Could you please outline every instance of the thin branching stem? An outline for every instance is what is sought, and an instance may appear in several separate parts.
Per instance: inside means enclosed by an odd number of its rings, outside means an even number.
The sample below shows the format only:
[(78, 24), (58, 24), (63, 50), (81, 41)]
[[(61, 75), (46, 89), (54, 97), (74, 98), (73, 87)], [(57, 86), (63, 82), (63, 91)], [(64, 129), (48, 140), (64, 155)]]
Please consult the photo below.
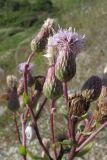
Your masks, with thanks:
[[(34, 113), (32, 108), (32, 104), (29, 99), (29, 105), (28, 103), (27, 108), (29, 108), (30, 113), (32, 117), (35, 131), (40, 144), (45, 153), (47, 154), (50, 160), (52, 160), (52, 159), (48, 151), (44, 145), (42, 141), (42, 138), (41, 138), (37, 124), (37, 121)], [(27, 77), (29, 64), (31, 60), (31, 59), (34, 54), (32, 53), (28, 58), (27, 64), (25, 65), (24, 76), (24, 91), (26, 94), (27, 96), (28, 94), (27, 81)]]
[(46, 104), (47, 100), (47, 98), (45, 98), (41, 105), (40, 106), (40, 107), (35, 117), (36, 117), (37, 120), (39, 118), (45, 104)]
[(51, 160), (53, 160), (50, 155), (47, 149), (43, 143), (42, 140), (41, 135), (40, 135), (38, 127), (36, 118), (31, 106), (30, 102), (28, 106), (29, 108), (29, 110), (33, 120), (34, 130), (35, 128), (36, 135), (40, 144), (42, 148), (49, 158)]
[(63, 90), (64, 96), (66, 100), (66, 104), (68, 111), (68, 135), (70, 139), (71, 137), (71, 131), (72, 129), (70, 124), (71, 120), (69, 113), (68, 102), (68, 93), (67, 82), (63, 82)]
[(101, 125), (98, 129), (87, 138), (77, 149), (76, 152), (78, 152), (85, 147), (88, 143), (92, 141), (101, 130), (107, 126), (107, 122), (105, 122), (105, 123)]

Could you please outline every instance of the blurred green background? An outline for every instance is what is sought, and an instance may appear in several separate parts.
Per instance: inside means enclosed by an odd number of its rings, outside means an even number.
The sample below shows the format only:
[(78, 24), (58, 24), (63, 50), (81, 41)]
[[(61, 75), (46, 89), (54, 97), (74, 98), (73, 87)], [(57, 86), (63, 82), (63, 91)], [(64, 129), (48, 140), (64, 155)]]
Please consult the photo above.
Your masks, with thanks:
[[(56, 20), (62, 28), (67, 27), (67, 28), (71, 26), (76, 29), (76, 31), (86, 35), (86, 41), (84, 51), (78, 56), (77, 61), (77, 73), (75, 77), (70, 84), (70, 88), (73, 90), (76, 90), (81, 87), (81, 83), (88, 78), (91, 74), (101, 74), (103, 71), (103, 69), (107, 62), (107, 4), (107, 0), (0, 0), (0, 70), (4, 71), (4, 75), (2, 78), (2, 71), (0, 74), (0, 89), (1, 93), (5, 86), (5, 78), (7, 74), (17, 74), (16, 68), (19, 63), (25, 60), (30, 52), (30, 42), (36, 34), (46, 18), (50, 17), (56, 19)], [(0, 159), (6, 160), (10, 160), (14, 158), (17, 159), (17, 154), (14, 153), (18, 152), (15, 150), (13, 155), (13, 148), (11, 148), (13, 143), (11, 137), (12, 132), (10, 131), (12, 126), (11, 119), (8, 114), (8, 111), (1, 105), (0, 112), (0, 137), (1, 135), (0, 144)], [(96, 148), (91, 154), (91, 159), (90, 157), (87, 159), (95, 160), (99, 159), (106, 160), (107, 156), (106, 149), (102, 147), (106, 145), (107, 140), (104, 140), (105, 136), (105, 132), (101, 134), (99, 141), (101, 145), (96, 144)], [(36, 66), (36, 73), (45, 73), (44, 68), (45, 62), (44, 64), (43, 54), (39, 53), (34, 62)]]

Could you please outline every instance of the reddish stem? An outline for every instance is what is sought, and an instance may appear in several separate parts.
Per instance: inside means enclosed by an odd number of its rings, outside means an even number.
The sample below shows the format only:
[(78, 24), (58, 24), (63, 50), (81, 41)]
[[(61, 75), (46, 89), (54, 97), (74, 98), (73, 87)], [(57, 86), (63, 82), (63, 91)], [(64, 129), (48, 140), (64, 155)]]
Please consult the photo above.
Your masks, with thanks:
[(32, 116), (34, 127), (38, 140), (41, 146), (44, 151), (48, 156), (50, 160), (53, 160), (50, 155), (47, 149), (44, 145), (42, 141), (42, 139), (40, 135), (38, 127), (36, 118), (31, 106), (31, 104), (28, 105), (30, 113)]
[(63, 82), (63, 90), (64, 96), (66, 99), (66, 103), (68, 100), (68, 94), (67, 83), (65, 82)]
[(71, 129), (72, 127), (71, 133), (73, 144), (72, 148), (70, 152), (68, 160), (73, 160), (74, 156), (75, 156), (76, 144), (76, 134), (75, 129), (76, 131), (76, 126), (77, 118), (73, 116), (72, 115), (70, 123), (71, 125)]
[[(66, 105), (68, 108), (68, 94), (67, 83), (65, 82), (63, 82), (63, 90), (64, 96), (66, 100)], [(68, 135), (70, 139), (71, 137), (71, 130), (72, 130), (70, 122), (71, 122), (71, 118), (69, 114), (68, 115)], [(69, 109), (68, 110), (69, 112)]]
[[(92, 125), (94, 119), (93, 118), (92, 116), (91, 119), (86, 120), (89, 122), (86, 122), (84, 130), (84, 132), (88, 130)], [(90, 136), (83, 135), (81, 134), (78, 139), (78, 145), (81, 145), (87, 138), (88, 137)]]
[[(50, 155), (48, 151), (44, 145), (41, 138), (37, 124), (37, 119), (36, 121), (35, 115), (32, 109), (32, 103), (29, 101), (28, 107), (31, 115), (32, 115), (33, 122), (35, 129), (36, 134), (40, 144), (44, 151), (48, 156), (50, 160), (53, 160)], [(31, 53), (29, 57), (28, 58), (26, 66), (25, 64), (24, 78), (24, 92), (28, 95), (27, 81), (27, 77), (29, 64), (34, 54), (35, 53)]]
[(22, 143), (20, 137), (19, 127), (18, 126), (16, 117), (16, 113), (13, 113), (13, 117), (15, 126), (18, 139), (20, 144)]

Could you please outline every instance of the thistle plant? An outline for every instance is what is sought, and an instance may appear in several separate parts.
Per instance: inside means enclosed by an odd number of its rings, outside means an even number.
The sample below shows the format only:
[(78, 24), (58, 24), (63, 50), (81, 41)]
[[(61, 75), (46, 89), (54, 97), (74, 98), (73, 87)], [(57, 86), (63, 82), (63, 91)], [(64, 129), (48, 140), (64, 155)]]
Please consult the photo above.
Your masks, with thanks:
[[(29, 156), (33, 160), (33, 159), (48, 160), (72, 160), (76, 157), (84, 157), (94, 146), (93, 141), (98, 133), (107, 126), (107, 86), (105, 82), (107, 81), (106, 76), (103, 75), (103, 78), (101, 78), (97, 75), (93, 75), (89, 77), (81, 87), (80, 91), (71, 94), (73, 95), (68, 94), (68, 89), (67, 83), (72, 80), (76, 73), (76, 58), (81, 51), (84, 47), (84, 38), (86, 37), (81, 35), (71, 28), (67, 29), (58, 29), (58, 31), (55, 31), (54, 26), (54, 19), (47, 19), (44, 24), (35, 38), (31, 43), (31, 53), (26, 61), (18, 65), (18, 69), (20, 72), (20, 76), (16, 77), (13, 75), (9, 75), (7, 78), (7, 104), (8, 108), (11, 112), (16, 130), (16, 134), (18, 138), (19, 142), (19, 152), (23, 160), (27, 160)], [(39, 54), (39, 49), (42, 50), (47, 61), (47, 73), (44, 75), (32, 75), (31, 71), (33, 66), (32, 62), (34, 55), (35, 57)], [(41, 154), (38, 151), (38, 155), (31, 151), (30, 144), (34, 139), (38, 140), (40, 148)], [(46, 121), (45, 119), (49, 120), (49, 125), (45, 129), (49, 132), (44, 135), (44, 131), (41, 127), (40, 123), (38, 123), (40, 119), (43, 119), (43, 124), (44, 126)], [(63, 121), (57, 121), (60, 116)], [(63, 125), (63, 131), (59, 126)], [(24, 105), (20, 105), (22, 100)], [(71, 89), (73, 87), (71, 81)], [(61, 101), (59, 106), (58, 104), (59, 101)], [(65, 106), (63, 111), (63, 105)]]

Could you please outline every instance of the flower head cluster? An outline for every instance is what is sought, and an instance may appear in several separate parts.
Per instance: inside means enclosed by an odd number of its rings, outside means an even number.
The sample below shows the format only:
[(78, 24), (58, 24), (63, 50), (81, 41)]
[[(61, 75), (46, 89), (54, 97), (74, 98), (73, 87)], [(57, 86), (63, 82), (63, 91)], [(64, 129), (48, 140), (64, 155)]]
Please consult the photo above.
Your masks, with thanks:
[(76, 57), (80, 52), (83, 48), (84, 46), (84, 41), (85, 35), (83, 35), (83, 36), (72, 30), (72, 28), (68, 28), (70, 29), (59, 29), (58, 32), (53, 34), (54, 35), (48, 38), (47, 50), (47, 54), (44, 56), (48, 58), (49, 64), (51, 64), (52, 62), (52, 64), (56, 62), (56, 59), (60, 51), (64, 50), (68, 52), (73, 54), (74, 57)]

